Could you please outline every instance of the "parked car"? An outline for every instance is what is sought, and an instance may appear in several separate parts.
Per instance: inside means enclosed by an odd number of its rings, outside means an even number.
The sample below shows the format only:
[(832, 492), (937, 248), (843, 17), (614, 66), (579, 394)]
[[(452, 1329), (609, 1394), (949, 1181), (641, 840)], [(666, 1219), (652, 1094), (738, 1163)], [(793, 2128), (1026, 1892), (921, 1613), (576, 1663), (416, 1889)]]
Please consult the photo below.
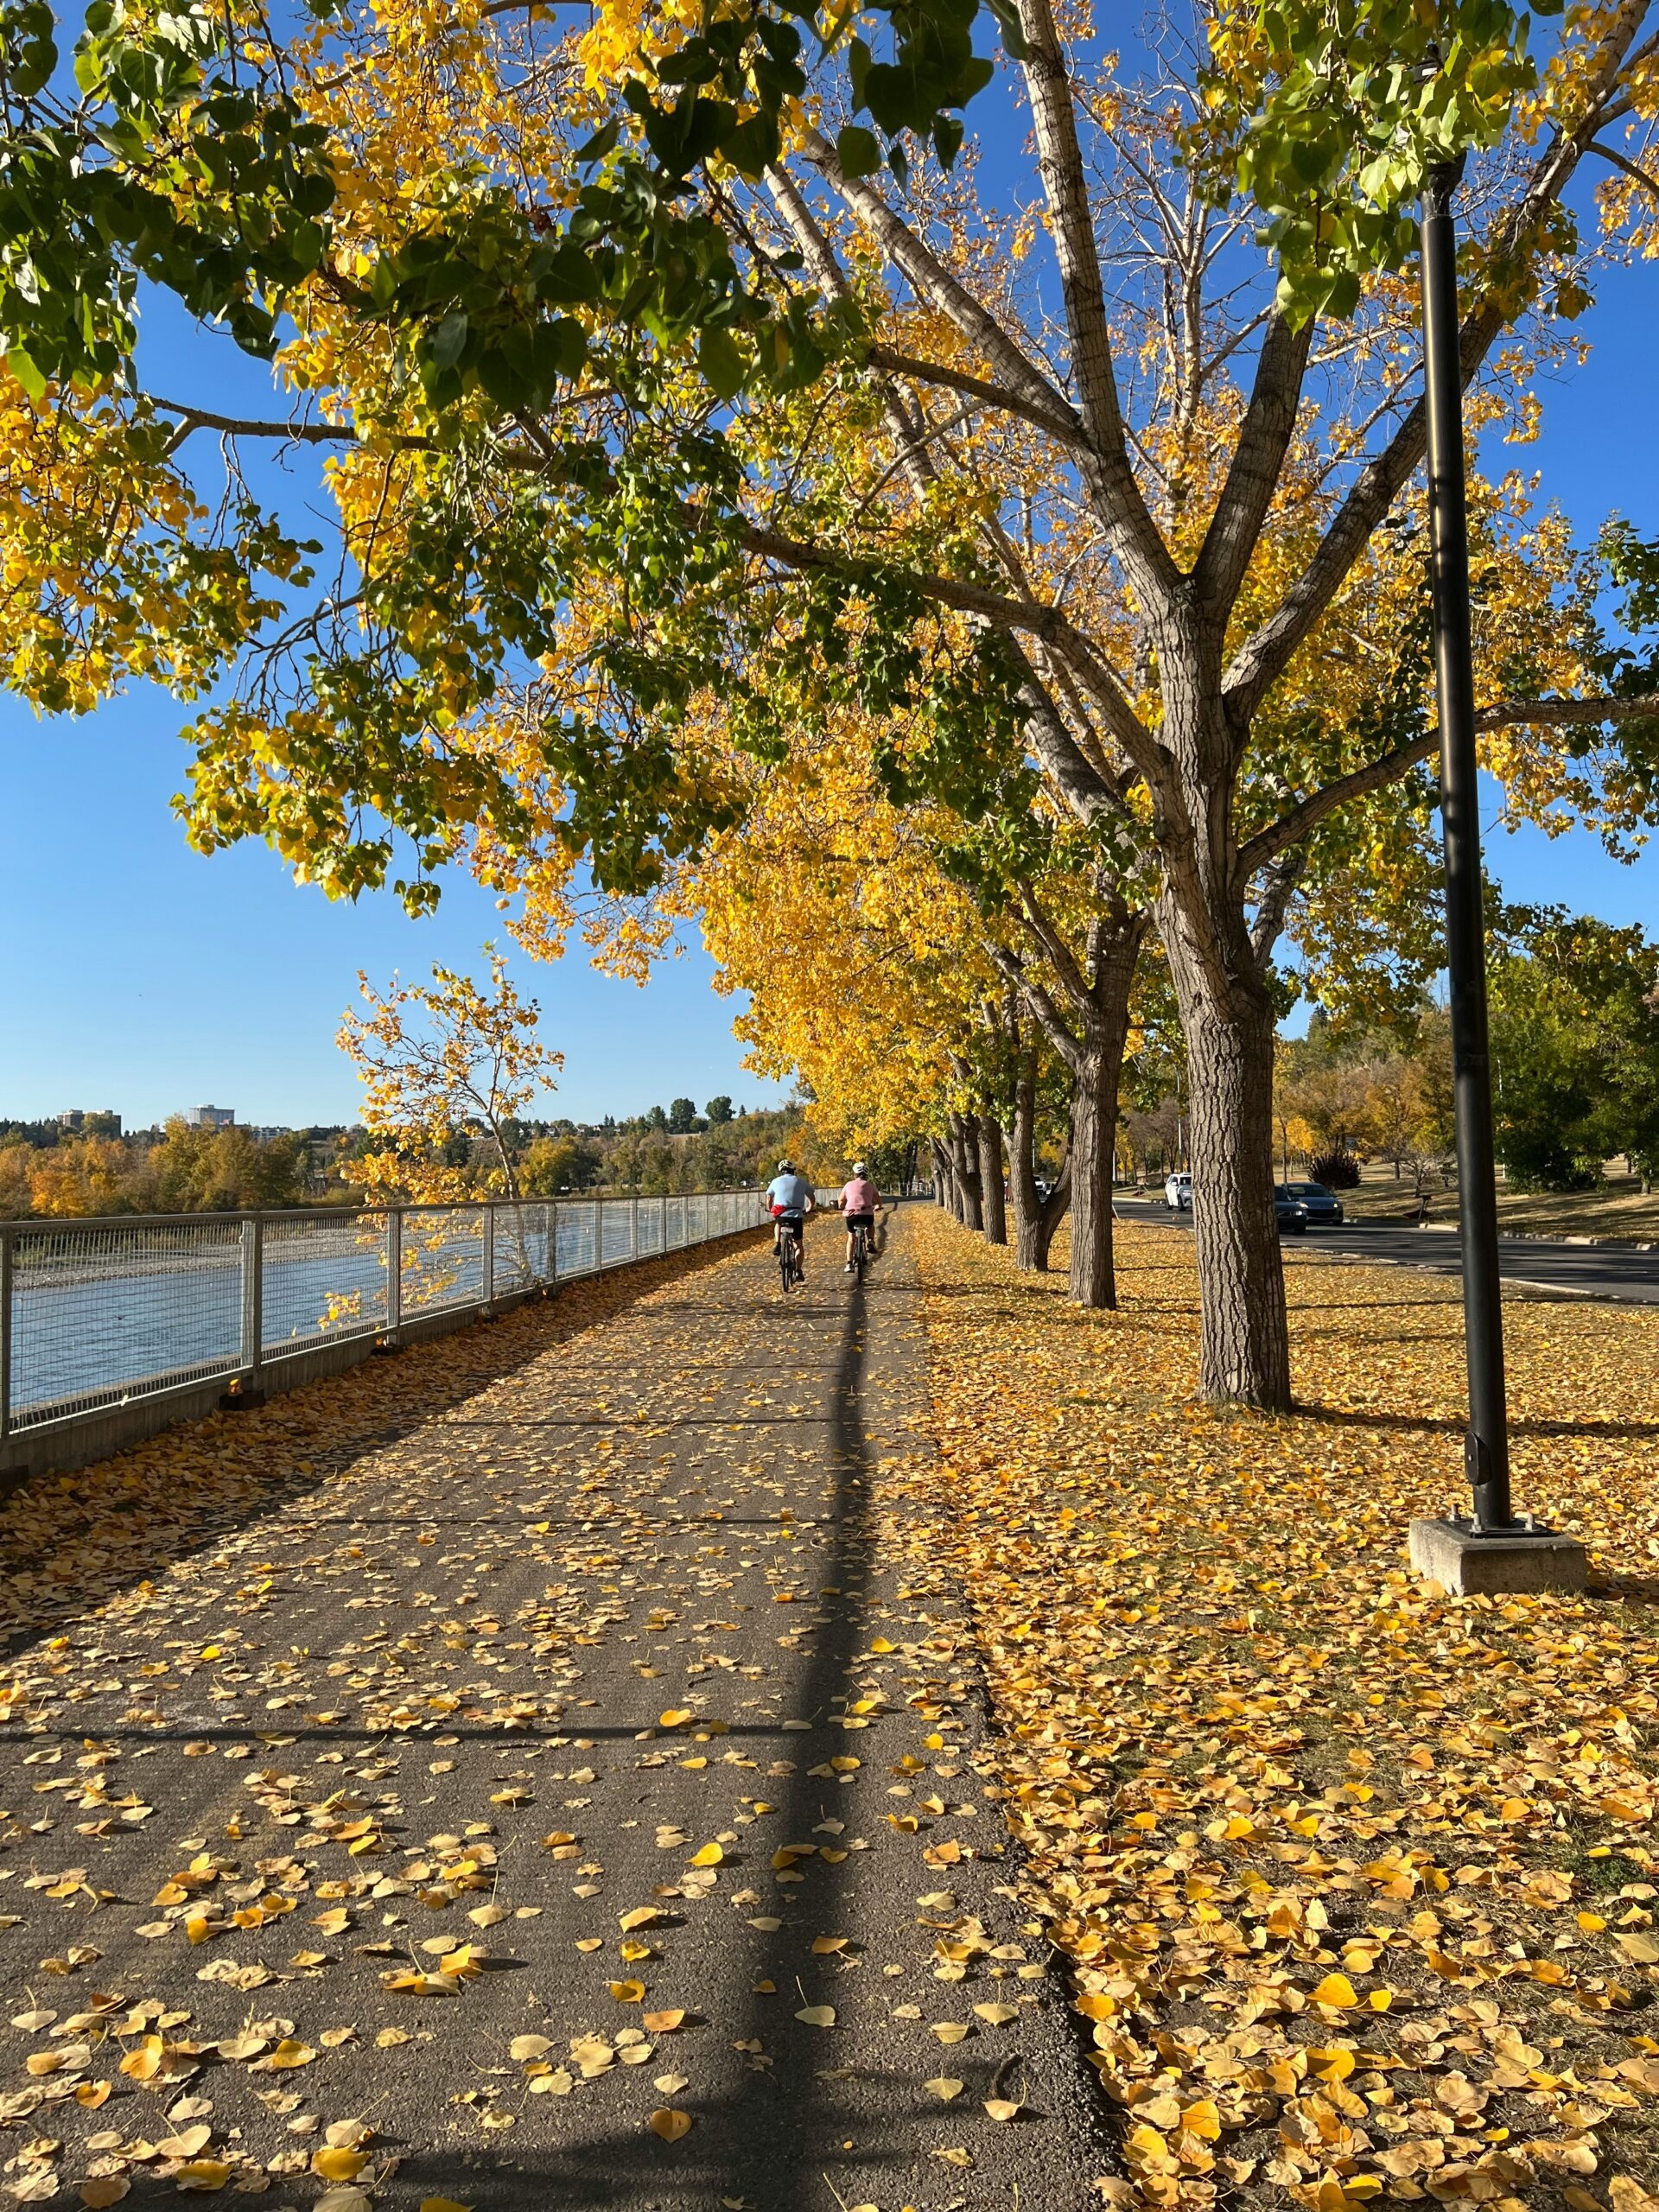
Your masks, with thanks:
[(1171, 1210), (1190, 1210), (1192, 1201), (1191, 1173), (1183, 1171), (1171, 1173), (1166, 1179), (1165, 1191), (1166, 1206)]
[(1309, 1226), (1329, 1226), (1339, 1224), (1344, 1220), (1344, 1207), (1328, 1186), (1316, 1181), (1301, 1181), (1276, 1185), (1275, 1198), (1287, 1198), (1300, 1202), (1306, 1208)]
[(1276, 1224), (1281, 1234), (1301, 1235), (1306, 1233), (1309, 1224), (1309, 1213), (1307, 1206), (1302, 1200), (1289, 1194), (1288, 1186), (1281, 1185), (1275, 1187), (1274, 1200)]

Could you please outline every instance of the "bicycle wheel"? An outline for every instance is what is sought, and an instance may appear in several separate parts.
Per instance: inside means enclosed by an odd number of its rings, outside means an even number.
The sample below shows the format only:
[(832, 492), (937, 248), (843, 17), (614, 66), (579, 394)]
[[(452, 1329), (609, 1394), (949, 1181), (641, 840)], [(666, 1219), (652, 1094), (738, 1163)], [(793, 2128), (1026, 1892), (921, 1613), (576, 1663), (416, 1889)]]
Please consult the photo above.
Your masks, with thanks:
[(793, 1266), (793, 1240), (786, 1234), (780, 1237), (778, 1249), (778, 1256), (782, 1291), (786, 1296), (791, 1286)]
[(868, 1232), (861, 1226), (855, 1234), (854, 1252), (855, 1276), (855, 1282), (862, 1284), (868, 1255)]

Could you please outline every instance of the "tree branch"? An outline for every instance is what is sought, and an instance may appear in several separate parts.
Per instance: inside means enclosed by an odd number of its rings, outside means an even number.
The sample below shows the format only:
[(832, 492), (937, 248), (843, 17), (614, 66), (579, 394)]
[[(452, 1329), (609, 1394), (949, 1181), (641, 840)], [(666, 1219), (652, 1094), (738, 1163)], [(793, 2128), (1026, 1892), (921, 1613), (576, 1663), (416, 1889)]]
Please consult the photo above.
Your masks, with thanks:
[(1659, 180), (1621, 153), (1598, 140), (1592, 140), (1586, 149), (1600, 156), (1614, 167), (1627, 175), (1656, 198), (1659, 198)]
[(1083, 1049), (1046, 987), (1030, 973), (1024, 962), (1009, 948), (993, 942), (989, 949), (995, 964), (1021, 995), (1058, 1055), (1075, 1077), (1078, 1073)]
[(1021, 29), (1027, 52), (1022, 67), (1033, 114), (1038, 156), (1061, 279), (1068, 334), (1090, 454), (1083, 467), (1093, 499), (1131, 585), (1152, 609), (1167, 606), (1179, 590), (1179, 573), (1146, 503), (1131, 467), (1113, 359), (1092, 208), (1077, 133), (1071, 79), (1048, 0), (1019, 0)]
[[(1239, 852), (1238, 863), (1243, 881), (1299, 841), (1338, 808), (1398, 779), (1438, 751), (1440, 740), (1437, 727), (1311, 794), (1270, 826), (1247, 841)], [(1564, 727), (1659, 716), (1659, 695), (1629, 697), (1501, 701), (1477, 712), (1476, 725), (1479, 733), (1508, 727)]]
[(1289, 901), (1306, 864), (1306, 855), (1299, 848), (1287, 851), (1268, 868), (1258, 901), (1250, 935), (1252, 951), (1264, 967), (1283, 928)]
[(888, 205), (869, 180), (844, 177), (833, 147), (817, 130), (808, 126), (802, 138), (808, 156), (923, 301), (947, 319), (992, 366), (1002, 385), (1046, 416), (1073, 424), (1078, 435), (1083, 432), (1074, 410), (992, 316)]
[(1027, 709), (1027, 728), (1039, 761), (1076, 819), (1086, 824), (1103, 812), (1140, 836), (1140, 828), (1125, 805), (1121, 793), (1102, 775), (1079, 746), (1028, 658), (1016, 644), (1013, 648), (1023, 666), (1022, 701)]
[[(1421, 398), (1402, 422), (1388, 446), (1367, 465), (1344, 500), (1307, 566), (1276, 608), (1237, 652), (1223, 681), (1229, 712), (1236, 728), (1245, 724), (1335, 595), (1372, 534), (1420, 462), (1426, 449), (1426, 410)], [(1489, 259), (1494, 271), (1491, 287), (1463, 321), (1460, 344), (1461, 381), (1466, 390), (1508, 319), (1496, 289), (1502, 271), (1527, 245), (1545, 214), (1559, 200), (1603, 119), (1604, 107), (1615, 89), (1626, 53), (1645, 11), (1646, 0), (1618, 0), (1611, 28), (1591, 72), (1583, 115), (1574, 129), (1560, 136), (1535, 165), (1528, 188), (1503, 226)]]
[(1075, 417), (1065, 417), (1033, 404), (1022, 395), (968, 372), (933, 363), (882, 345), (871, 345), (864, 356), (871, 366), (922, 382), (942, 386), (980, 400), (987, 406), (1017, 416), (1071, 448), (1087, 449), (1088, 440)]
[[(810, 269), (823, 289), (839, 300), (851, 300), (853, 287), (836, 256), (835, 250), (793, 181), (781, 167), (775, 165), (767, 175), (773, 195)], [(919, 499), (925, 497), (938, 472), (926, 448), (925, 410), (912, 407), (889, 377), (880, 383), (884, 415), (897, 451), (893, 466), (902, 469)]]
[(1224, 622), (1234, 604), (1269, 510), (1295, 423), (1313, 332), (1312, 317), (1298, 332), (1275, 310), (1259, 351), (1252, 392), (1229, 471), (1192, 575), (1198, 602), (1212, 621)]
[[(355, 444), (359, 442), (356, 431), (351, 428), (307, 423), (282, 423), (229, 416), (191, 404), (180, 403), (147, 394), (149, 405), (181, 417), (169, 452), (194, 429), (205, 428), (225, 434), (306, 442)], [(408, 446), (425, 446), (427, 441), (410, 438), (398, 442)]]
[(1028, 881), (1020, 878), (1016, 884), (1020, 896), (1024, 924), (1050, 963), (1085, 1031), (1095, 1009), (1093, 993), (1088, 978)]

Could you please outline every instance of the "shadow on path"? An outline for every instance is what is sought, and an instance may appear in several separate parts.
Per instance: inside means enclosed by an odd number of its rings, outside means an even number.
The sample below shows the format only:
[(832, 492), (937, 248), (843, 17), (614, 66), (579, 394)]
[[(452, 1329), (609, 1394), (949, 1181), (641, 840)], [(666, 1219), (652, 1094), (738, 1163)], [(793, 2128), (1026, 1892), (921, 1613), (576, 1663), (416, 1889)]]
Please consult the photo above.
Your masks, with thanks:
[(258, 1409), (179, 1425), (111, 1458), (65, 1475), (46, 1470), (16, 1485), (0, 1505), (0, 1658), (15, 1659), (98, 1606), (291, 1508), (327, 1482), (404, 1440), (528, 1366), (567, 1339), (618, 1317), (656, 1291), (719, 1264), (741, 1247), (734, 1240), (651, 1260), (611, 1274), (580, 1278), (546, 1299), (282, 1395)]

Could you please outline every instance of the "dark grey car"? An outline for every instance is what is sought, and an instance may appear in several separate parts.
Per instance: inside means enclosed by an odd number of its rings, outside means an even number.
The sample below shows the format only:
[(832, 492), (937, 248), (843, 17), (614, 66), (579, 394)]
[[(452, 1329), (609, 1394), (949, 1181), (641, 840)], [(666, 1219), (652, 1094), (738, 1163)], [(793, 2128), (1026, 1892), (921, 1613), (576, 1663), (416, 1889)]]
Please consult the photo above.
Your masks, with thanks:
[(1278, 1185), (1275, 1188), (1275, 1198), (1300, 1202), (1306, 1210), (1308, 1227), (1331, 1226), (1342, 1224), (1344, 1217), (1343, 1205), (1328, 1187), (1313, 1180)]

